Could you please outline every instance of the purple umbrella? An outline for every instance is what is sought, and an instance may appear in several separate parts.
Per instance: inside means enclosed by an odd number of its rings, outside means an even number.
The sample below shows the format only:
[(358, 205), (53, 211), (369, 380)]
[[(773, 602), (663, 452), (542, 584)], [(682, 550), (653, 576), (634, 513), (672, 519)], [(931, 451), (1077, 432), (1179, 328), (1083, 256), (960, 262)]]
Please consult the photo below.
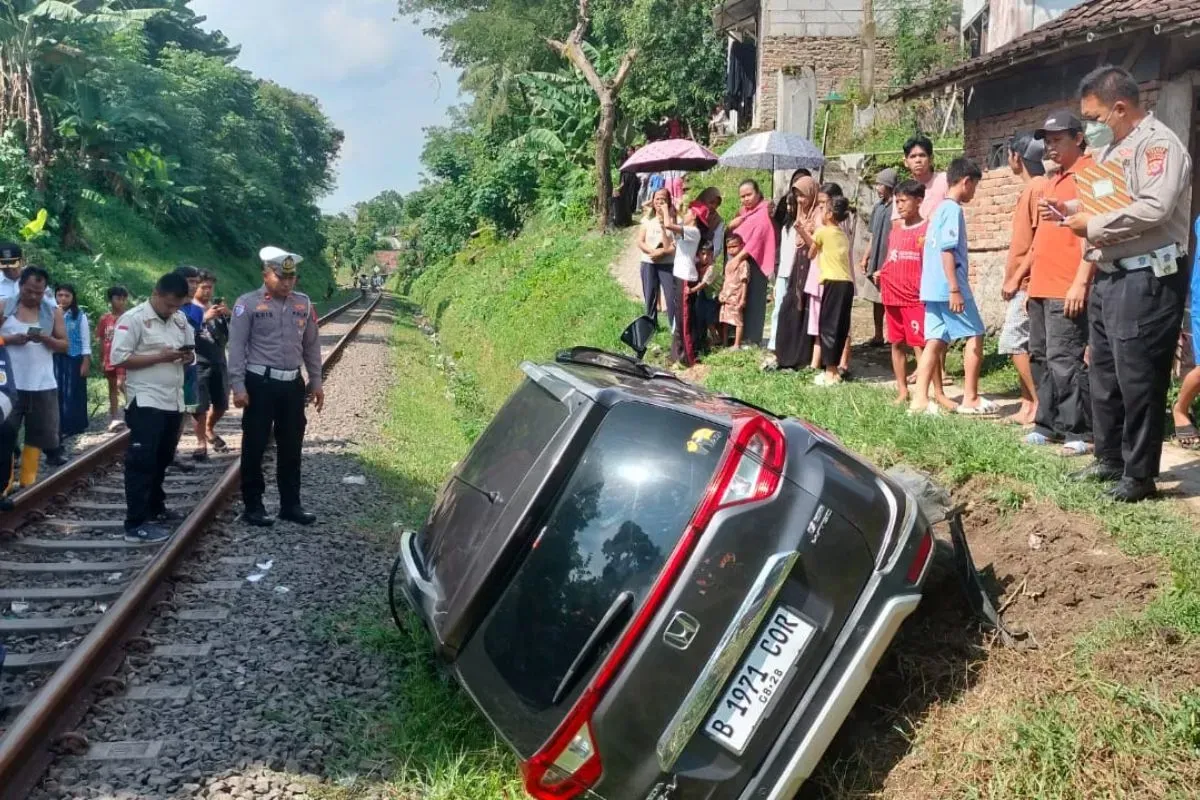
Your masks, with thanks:
[(692, 140), (684, 139), (670, 139), (650, 143), (633, 154), (619, 169), (623, 172), (637, 172), (644, 173), (670, 171), (696, 172), (709, 170), (718, 164), (719, 160), (717, 155)]

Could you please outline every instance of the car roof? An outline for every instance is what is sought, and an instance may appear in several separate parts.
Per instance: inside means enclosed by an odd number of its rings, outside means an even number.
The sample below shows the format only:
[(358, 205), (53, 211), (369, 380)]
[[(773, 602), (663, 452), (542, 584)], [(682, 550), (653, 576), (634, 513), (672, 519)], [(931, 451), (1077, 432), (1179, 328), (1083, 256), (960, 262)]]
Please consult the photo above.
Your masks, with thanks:
[(684, 381), (673, 374), (633, 360), (623, 356), (585, 348), (577, 348), (559, 353), (554, 363), (532, 368), (526, 364), (525, 372), (536, 381), (539, 375), (549, 376), (579, 392), (600, 405), (610, 407), (621, 402), (636, 401), (685, 412), (725, 427), (733, 426), (734, 418), (753, 410), (774, 418), (770, 413), (738, 400), (712, 392)]

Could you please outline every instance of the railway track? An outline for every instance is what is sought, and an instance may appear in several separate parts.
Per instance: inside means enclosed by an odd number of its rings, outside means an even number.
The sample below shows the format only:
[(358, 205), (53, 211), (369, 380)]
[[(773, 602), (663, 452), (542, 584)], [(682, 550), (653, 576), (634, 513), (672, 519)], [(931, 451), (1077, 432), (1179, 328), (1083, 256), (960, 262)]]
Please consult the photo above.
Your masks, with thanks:
[[(155, 544), (126, 543), (123, 538), (123, 478), (120, 461), (128, 440), (128, 432), (113, 435), (14, 498), (15, 510), (0, 517), (0, 638), (10, 650), (0, 677), (0, 800), (23, 798), (57, 752), (86, 752), (89, 742), (73, 730), (95, 697), (126, 691), (120, 680), (112, 676), (127, 652), (153, 651), (155, 647), (136, 635), (153, 614), (178, 568), (239, 484), (239, 421), (232, 412), (218, 428), (231, 449), (187, 474), (168, 473), (166, 488), (169, 506), (187, 514), (168, 542)], [(382, 295), (355, 299), (321, 317), (323, 368), (327, 372), (375, 309)]]

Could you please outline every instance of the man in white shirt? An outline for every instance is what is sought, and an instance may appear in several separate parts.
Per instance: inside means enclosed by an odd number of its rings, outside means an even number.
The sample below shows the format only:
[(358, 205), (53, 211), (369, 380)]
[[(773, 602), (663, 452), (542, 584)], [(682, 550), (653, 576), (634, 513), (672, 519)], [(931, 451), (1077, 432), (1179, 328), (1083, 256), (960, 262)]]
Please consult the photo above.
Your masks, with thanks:
[(150, 299), (127, 312), (118, 320), (111, 350), (110, 363), (127, 371), (126, 392), (129, 404), (124, 417), (131, 433), (125, 457), (125, 484), (127, 507), (125, 539), (132, 542), (159, 542), (172, 534), (158, 523), (179, 521), (184, 515), (166, 508), (163, 482), (167, 469), (174, 460), (184, 408), (184, 366), (195, 360), (195, 336), (193, 328), (179, 309), (187, 302), (190, 294), (186, 278), (174, 271), (160, 278)]

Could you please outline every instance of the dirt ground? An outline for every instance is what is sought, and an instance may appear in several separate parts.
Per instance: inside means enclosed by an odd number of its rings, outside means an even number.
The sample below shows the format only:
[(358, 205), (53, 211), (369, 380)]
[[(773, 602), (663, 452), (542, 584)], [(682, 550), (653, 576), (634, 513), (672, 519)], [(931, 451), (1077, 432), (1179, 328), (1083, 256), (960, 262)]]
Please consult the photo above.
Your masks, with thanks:
[[(1158, 590), (1163, 566), (1154, 559), (1134, 559), (1122, 554), (1094, 523), (1043, 503), (1008, 512), (984, 501), (971, 504), (965, 522), (973, 559), (1006, 625), (1020, 639), (1015, 647), (1004, 647), (971, 616), (956, 576), (944, 562), (932, 572), (924, 603), (902, 629), (814, 776), (798, 799), (868, 797), (914, 800), (953, 794), (927, 762), (931, 750), (959, 748), (960, 743), (936, 741), (938, 737), (951, 736), (965, 715), (1005, 705), (1047, 687), (1071, 680), (1075, 670), (1069, 661), (1077, 635), (1095, 627), (1100, 621), (1144, 608)], [(1142, 685), (1151, 680), (1163, 691), (1187, 689), (1200, 680), (1200, 645), (1185, 643), (1170, 631), (1160, 631), (1150, 646), (1140, 642), (1127, 653), (1105, 651), (1095, 663), (1101, 676)], [(979, 497), (987, 488), (970, 481), (955, 494), (963, 498)], [(934, 740), (919, 750), (912, 744), (919, 735)]]

